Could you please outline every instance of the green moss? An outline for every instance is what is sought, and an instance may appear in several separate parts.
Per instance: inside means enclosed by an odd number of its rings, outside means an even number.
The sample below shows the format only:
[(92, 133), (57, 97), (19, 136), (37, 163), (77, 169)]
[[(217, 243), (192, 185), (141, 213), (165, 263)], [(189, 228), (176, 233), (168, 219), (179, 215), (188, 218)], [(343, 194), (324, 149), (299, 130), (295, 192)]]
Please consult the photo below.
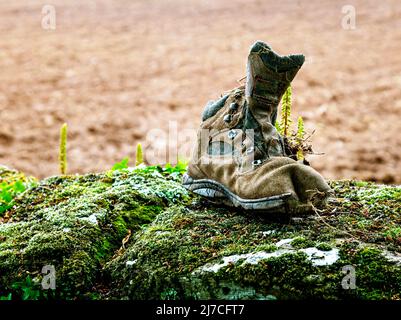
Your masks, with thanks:
[(383, 234), (385, 238), (389, 239), (390, 240), (397, 240), (397, 241), (401, 240), (401, 227), (395, 226), (394, 227), (390, 227), (385, 230)]
[(316, 246), (316, 248), (322, 251), (329, 251), (333, 248), (332, 247), (330, 244), (326, 243), (318, 243)]
[(177, 291), (173, 288), (169, 288), (162, 292), (161, 291), (160, 298), (162, 300), (176, 300), (177, 298)]
[(400, 267), (395, 264), (388, 261), (379, 249), (370, 247), (359, 249), (351, 258), (351, 262), (355, 266), (357, 283), (356, 296), (363, 299), (393, 299), (398, 296), (399, 298), (401, 291), (401, 278)]
[(273, 244), (264, 244), (257, 246), (255, 249), (256, 253), (258, 251), (262, 251), (270, 253), (271, 252), (273, 252), (277, 250), (277, 246)]
[(295, 248), (299, 249), (302, 248), (306, 248), (315, 246), (315, 242), (307, 238), (303, 237), (296, 237), (291, 241), (291, 245)]
[[(345, 237), (351, 230), (345, 227), (360, 228), (357, 223), (370, 220), (365, 216), (364, 205), (358, 204), (358, 211), (348, 196), (344, 194), (343, 198), (351, 203), (352, 213), (328, 214), (334, 210), (330, 206), (318, 220), (305, 218), (296, 224), (285, 224), (274, 222), (264, 216), (244, 213), (237, 213), (214, 207), (205, 208), (196, 206), (191, 208), (173, 207), (157, 216), (148, 228), (137, 234), (125, 254), (108, 263), (105, 269), (112, 279), (115, 296), (138, 299), (146, 299), (163, 296), (174, 290), (174, 299), (233, 299), (237, 298), (246, 299), (314, 299), (371, 299), (375, 297), (394, 299), (401, 290), (395, 281), (400, 273), (400, 267), (392, 263), (382, 256), (368, 259), (359, 241), (341, 241), (336, 246), (335, 242)], [(201, 271), (204, 266), (224, 264), (224, 257), (246, 254), (255, 254), (261, 252), (278, 252), (278, 256), (262, 260), (254, 264), (245, 262), (245, 257), (234, 263), (229, 263), (215, 272)], [(323, 252), (329, 253), (334, 249), (340, 249), (340, 259), (326, 266), (313, 265), (311, 261), (301, 249), (315, 246)], [(341, 285), (344, 275), (342, 268), (348, 265), (355, 266), (357, 275), (357, 290), (346, 290)], [(281, 252), (274, 243), (286, 238), (294, 238), (291, 244), (294, 249), (291, 253)], [(392, 275), (382, 279), (385, 269)], [(136, 261), (128, 266), (126, 261)], [(371, 224), (366, 224), (364, 228), (370, 228)], [(364, 237), (365, 233), (355, 233)], [(379, 295), (381, 286), (383, 292)]]
[(106, 238), (107, 239), (104, 239), (100, 242), (95, 254), (94, 258), (101, 263), (105, 262), (110, 256), (112, 254), (114, 246), (110, 243), (110, 240)]
[[(189, 197), (185, 189), (175, 182), (165, 178), (137, 172), (115, 172), (110, 178), (103, 174), (79, 176), (51, 177), (42, 181), (36, 186), (25, 192), (24, 197), (16, 199), (14, 205), (7, 213), (10, 218), (9, 222), (0, 224), (0, 288), (10, 288), (12, 283), (26, 274), (40, 276), (43, 265), (54, 265), (56, 270), (57, 284), (57, 294), (66, 298), (82, 296), (93, 287), (100, 276), (102, 265), (111, 258), (122, 245), (122, 241), (127, 235), (129, 230), (133, 233), (141, 230), (141, 226), (151, 223), (159, 213), (174, 202), (187, 201)], [(172, 189), (180, 191), (173, 196), (169, 195)]]
[[(237, 299), (400, 299), (401, 267), (384, 256), (383, 250), (400, 252), (399, 229), (401, 218), (398, 187), (344, 181), (330, 182), (336, 193), (324, 212), (294, 221), (276, 221), (269, 215), (243, 212), (215, 206), (189, 194), (180, 184), (176, 176), (169, 176), (161, 169), (142, 168), (137, 170), (125, 169), (107, 173), (78, 176), (53, 177), (42, 181), (22, 194), (6, 212), (9, 219), (6, 223), (0, 223), (0, 296), (8, 296), (14, 282), (30, 276), (38, 282), (42, 278), (41, 269), (46, 264), (55, 265), (57, 282), (56, 297), (66, 299), (84, 298), (187, 299)], [(339, 259), (327, 265), (315, 265), (313, 259), (301, 250), (315, 246), (326, 255), (339, 249)], [(355, 266), (357, 289), (348, 291), (341, 287), (344, 266)], [(276, 246), (277, 241), (292, 238), (292, 250)], [(206, 266), (220, 266), (216, 272), (206, 271)]]
[[(129, 251), (123, 256), (109, 264), (107, 268), (116, 282), (116, 287), (120, 288), (119, 295), (142, 299), (160, 295), (164, 291), (174, 288), (177, 293), (177, 297), (185, 298), (195, 297), (196, 293), (190, 289), (194, 285), (191, 280), (189, 284), (183, 284), (186, 278), (191, 278), (191, 273), (210, 260), (217, 260), (229, 254), (240, 253), (237, 251), (255, 252), (262, 251), (273, 252), (277, 249), (275, 245), (271, 244), (271, 240), (260, 237), (261, 229), (265, 227), (258, 218), (234, 215), (224, 212), (200, 212), (196, 211), (186, 212), (172, 208), (172, 210), (159, 215), (153, 223), (153, 228), (145, 230), (138, 235)], [(233, 280), (229, 265), (226, 270), (222, 270), (220, 274), (230, 274), (230, 279)], [(123, 261), (139, 261), (134, 265), (128, 268)], [(251, 282), (245, 282), (243, 278), (239, 283), (249, 286)], [(250, 278), (241, 273), (238, 277)], [(155, 230), (172, 230), (168, 232)], [(155, 232), (159, 232), (159, 236), (155, 236)], [(253, 271), (246, 272), (253, 275)], [(214, 297), (208, 293), (207, 297)], [(256, 276), (252, 281), (256, 282)]]
[(128, 228), (127, 223), (123, 216), (119, 215), (112, 221), (112, 223), (111, 224), (118, 238), (121, 239), (128, 233)]
[(364, 187), (369, 186), (369, 182), (363, 181), (355, 181), (355, 186), (360, 187)]

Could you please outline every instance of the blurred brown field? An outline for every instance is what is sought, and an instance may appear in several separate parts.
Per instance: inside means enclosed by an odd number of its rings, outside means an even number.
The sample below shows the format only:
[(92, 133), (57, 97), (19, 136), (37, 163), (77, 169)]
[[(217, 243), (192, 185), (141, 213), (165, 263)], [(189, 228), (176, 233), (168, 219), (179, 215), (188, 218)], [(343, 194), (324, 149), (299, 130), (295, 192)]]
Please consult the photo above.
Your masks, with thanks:
[[(184, 0), (52, 1), (56, 11), (56, 30), (42, 29), (42, 8), (47, 2), (28, 0), (0, 1), (0, 163), (40, 177), (57, 174), (59, 127), (66, 121), (69, 126), (68, 157), (70, 174), (105, 170), (125, 156), (134, 157), (136, 143), (142, 142), (149, 162), (164, 162), (165, 142), (171, 140), (179, 149), (179, 155), (186, 155), (192, 147), (191, 133), (200, 124), (200, 115), (205, 104), (238, 84), (237, 80), (244, 76), (247, 52), (254, 40), (265, 40), (280, 54), (305, 53), (306, 62), (293, 83), (293, 117), (303, 116), (308, 131), (317, 130), (312, 138), (314, 150), (325, 154), (310, 157), (312, 165), (327, 178), (355, 178), (390, 183), (401, 183), (401, 4), (399, 0), (363, 0), (347, 1), (356, 9), (356, 28), (350, 31), (342, 27), (344, 1), (322, 0), (318, 1), (228, 0)], [(171, 137), (153, 136), (153, 128), (169, 133)]]

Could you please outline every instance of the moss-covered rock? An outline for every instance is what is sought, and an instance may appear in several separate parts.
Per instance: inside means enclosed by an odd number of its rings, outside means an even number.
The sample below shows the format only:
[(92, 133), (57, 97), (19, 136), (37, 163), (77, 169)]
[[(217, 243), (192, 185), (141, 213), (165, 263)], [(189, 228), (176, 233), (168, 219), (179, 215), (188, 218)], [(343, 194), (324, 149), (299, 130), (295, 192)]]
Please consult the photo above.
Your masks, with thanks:
[(52, 177), (42, 181), (14, 200), (13, 205), (7, 212), (8, 220), (0, 224), (0, 295), (12, 290), (12, 285), (16, 280), (24, 279), (27, 275), (40, 281), (42, 266), (53, 265), (56, 270), (57, 291), (59, 297), (68, 298), (79, 297), (93, 288), (100, 279), (102, 266), (123, 248), (129, 237), (144, 228), (165, 208), (178, 201), (184, 203), (188, 197), (187, 191), (174, 181), (166, 179), (154, 173), (132, 172), (127, 170), (123, 172), (116, 171), (105, 174), (78, 176)]
[[(401, 216), (400, 187), (382, 186), (366, 183), (361, 186), (359, 182), (342, 181), (331, 183), (336, 192), (336, 197), (332, 199), (327, 209), (307, 217), (293, 217), (289, 222), (275, 221), (262, 214), (248, 213), (210, 206), (195, 199), (191, 206), (170, 208), (158, 216), (149, 228), (137, 234), (130, 247), (123, 255), (109, 262), (105, 269), (111, 276), (114, 290), (110, 296), (139, 299), (178, 298), (193, 299), (311, 299), (398, 299), (401, 292), (400, 244), (396, 239), (383, 236), (386, 230), (394, 228), (399, 224)], [(346, 279), (355, 270), (355, 289)], [(369, 224), (357, 224), (361, 220), (373, 221)]]
[(337, 181), (331, 183), (336, 193), (326, 209), (301, 217), (282, 217), (239, 211), (214, 205), (186, 192), (180, 184), (177, 175), (163, 175), (157, 170), (138, 169), (80, 176), (51, 177), (40, 182), (17, 197), (6, 213), (8, 218), (0, 224), (0, 296), (12, 291), (14, 282), (29, 276), (40, 281), (43, 265), (54, 265), (56, 270), (56, 297), (63, 298), (144, 299), (395, 299), (401, 299), (401, 188), (354, 181)]

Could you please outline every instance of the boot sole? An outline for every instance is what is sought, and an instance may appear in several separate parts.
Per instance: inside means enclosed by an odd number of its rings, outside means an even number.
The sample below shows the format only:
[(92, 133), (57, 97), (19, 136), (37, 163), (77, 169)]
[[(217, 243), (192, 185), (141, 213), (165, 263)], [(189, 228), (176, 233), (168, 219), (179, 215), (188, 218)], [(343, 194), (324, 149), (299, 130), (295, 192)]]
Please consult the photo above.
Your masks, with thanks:
[(288, 205), (287, 200), (291, 197), (291, 193), (287, 193), (275, 196), (256, 199), (244, 199), (234, 194), (223, 185), (215, 181), (208, 179), (200, 179), (196, 180), (192, 178), (187, 174), (184, 174), (183, 179), (183, 186), (187, 189), (197, 194), (205, 197), (215, 202), (223, 203), (232, 207), (240, 207), (246, 210), (267, 211), (273, 211), (279, 213), (283, 212), (288, 213)]

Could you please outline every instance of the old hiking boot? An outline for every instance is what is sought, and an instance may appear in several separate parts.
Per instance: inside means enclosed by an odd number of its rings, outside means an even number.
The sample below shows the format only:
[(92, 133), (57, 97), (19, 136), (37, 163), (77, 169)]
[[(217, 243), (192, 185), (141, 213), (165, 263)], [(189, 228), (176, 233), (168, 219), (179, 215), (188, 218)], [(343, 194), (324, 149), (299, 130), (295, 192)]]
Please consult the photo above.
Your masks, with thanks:
[(183, 180), (184, 186), (196, 193), (229, 205), (246, 209), (280, 212), (302, 213), (325, 204), (331, 190), (320, 174), (310, 167), (299, 163), (286, 156), (282, 138), (276, 130), (274, 125), (277, 117), (277, 108), (282, 96), (304, 62), (304, 55), (279, 56), (265, 43), (258, 41), (252, 46), (248, 57), (246, 85), (230, 92), (215, 102), (208, 102), (202, 116), (202, 122), (193, 156)]

